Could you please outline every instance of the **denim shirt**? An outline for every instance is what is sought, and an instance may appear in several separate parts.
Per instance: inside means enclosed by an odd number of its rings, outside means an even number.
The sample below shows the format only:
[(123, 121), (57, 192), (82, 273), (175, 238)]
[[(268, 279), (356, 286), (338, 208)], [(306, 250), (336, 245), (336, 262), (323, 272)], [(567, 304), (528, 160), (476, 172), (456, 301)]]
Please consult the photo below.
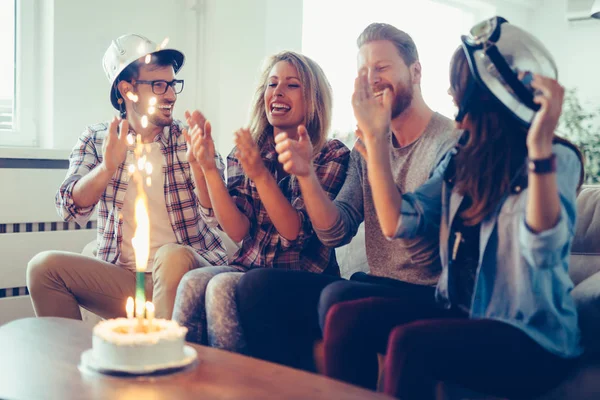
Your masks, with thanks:
[[(570, 295), (573, 285), (568, 273), (568, 262), (576, 223), (576, 192), (582, 164), (573, 150), (563, 144), (553, 144), (553, 150), (556, 155), (557, 169), (557, 179), (561, 208), (559, 222), (552, 228), (539, 233), (532, 232), (525, 223), (528, 188), (506, 195), (495, 210), (481, 222), (479, 249), (479, 263), (470, 311), (470, 319), (486, 318), (507, 323), (521, 330), (548, 351), (564, 358), (576, 357), (582, 353), (575, 303)], [(403, 195), (402, 206), (395, 237), (400, 238), (413, 237), (417, 235), (439, 235), (442, 272), (436, 288), (436, 300), (445, 308), (451, 308), (452, 279), (452, 265), (449, 261), (449, 229), (460, 206), (463, 196), (456, 192), (444, 179), (445, 171), (457, 149), (452, 149), (432, 174), (429, 180), (413, 193)]]

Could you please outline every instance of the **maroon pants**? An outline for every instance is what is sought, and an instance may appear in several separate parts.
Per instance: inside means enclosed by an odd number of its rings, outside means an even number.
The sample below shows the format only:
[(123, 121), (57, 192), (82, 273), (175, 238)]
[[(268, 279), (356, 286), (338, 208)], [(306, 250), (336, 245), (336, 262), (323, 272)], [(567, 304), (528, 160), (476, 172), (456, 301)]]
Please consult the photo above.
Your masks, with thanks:
[(562, 378), (572, 367), (575, 361), (562, 358), (548, 352), (520, 330), (502, 322), (490, 320), (471, 320), (457, 312), (428, 307), (418, 299), (394, 298), (370, 298), (334, 304), (327, 314), (324, 333), (325, 367), (328, 376), (371, 389), (375, 389), (378, 370), (377, 353), (386, 353), (384, 376), (384, 388), (386, 393), (404, 399), (434, 399), (435, 387), (439, 381), (453, 383), (487, 394), (515, 398), (528, 398), (543, 393), (559, 383)]

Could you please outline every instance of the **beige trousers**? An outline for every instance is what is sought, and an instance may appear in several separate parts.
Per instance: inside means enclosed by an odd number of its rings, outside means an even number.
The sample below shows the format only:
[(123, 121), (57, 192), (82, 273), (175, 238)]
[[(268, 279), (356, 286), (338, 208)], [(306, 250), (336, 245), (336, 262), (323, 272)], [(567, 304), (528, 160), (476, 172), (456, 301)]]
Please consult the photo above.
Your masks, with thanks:
[[(37, 317), (50, 316), (81, 319), (80, 306), (104, 318), (113, 318), (127, 315), (125, 308), (127, 297), (135, 297), (136, 273), (107, 262), (85, 255), (56, 251), (46, 251), (37, 255), (29, 262), (27, 270), (27, 284)], [(171, 319), (178, 284), (185, 273), (193, 269), (210, 265), (206, 260), (195, 252), (191, 247), (168, 243), (156, 252), (152, 273), (147, 273), (145, 281), (147, 299), (154, 301), (156, 318)]]

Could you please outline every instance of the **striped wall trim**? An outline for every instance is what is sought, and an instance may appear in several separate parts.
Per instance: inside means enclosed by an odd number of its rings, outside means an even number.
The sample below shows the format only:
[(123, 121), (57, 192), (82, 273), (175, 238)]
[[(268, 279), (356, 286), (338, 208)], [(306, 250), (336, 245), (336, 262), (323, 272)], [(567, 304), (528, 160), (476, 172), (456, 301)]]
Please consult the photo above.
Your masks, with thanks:
[(69, 160), (44, 159), (32, 159), (10, 158), (0, 158), (0, 169), (62, 169), (66, 170), (69, 166)]
[(25, 296), (29, 295), (29, 292), (27, 287), (18, 287), (14, 288), (6, 288), (0, 289), (0, 298), (14, 297), (21, 296)]
[(86, 229), (96, 229), (97, 225), (97, 221), (88, 221), (86, 225), (82, 227), (74, 222), (36, 222), (20, 223), (0, 224), (0, 234), (9, 233), (19, 233), (34, 232), (55, 231), (77, 230)]

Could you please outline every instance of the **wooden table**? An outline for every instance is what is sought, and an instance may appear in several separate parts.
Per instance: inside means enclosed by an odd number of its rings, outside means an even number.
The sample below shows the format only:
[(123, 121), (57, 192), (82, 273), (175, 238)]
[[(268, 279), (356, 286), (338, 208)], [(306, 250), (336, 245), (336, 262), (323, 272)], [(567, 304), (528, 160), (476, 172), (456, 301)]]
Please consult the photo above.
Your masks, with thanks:
[(14, 321), (0, 327), (0, 399), (112, 399), (117, 400), (150, 399), (154, 400), (169, 399), (325, 399), (389, 399), (389, 397), (317, 375), (244, 356), (203, 346), (192, 345), (197, 350), (199, 362), (193, 366), (169, 375), (137, 377), (119, 377), (84, 371), (78, 369), (81, 353), (92, 346), (92, 329), (80, 321), (58, 318), (27, 318)]

